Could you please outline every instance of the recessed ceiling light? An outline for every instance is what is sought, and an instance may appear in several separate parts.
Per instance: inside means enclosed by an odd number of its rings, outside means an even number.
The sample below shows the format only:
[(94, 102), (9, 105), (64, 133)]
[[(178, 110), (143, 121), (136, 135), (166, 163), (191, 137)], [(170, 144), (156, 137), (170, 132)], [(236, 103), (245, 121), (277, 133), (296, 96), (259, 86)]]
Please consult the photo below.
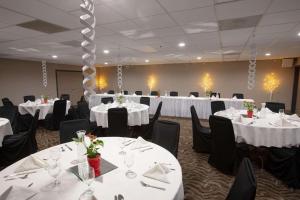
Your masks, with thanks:
[(265, 56), (271, 56), (271, 53), (265, 53)]
[(59, 57), (56, 55), (52, 55), (53, 60), (54, 59), (57, 59)]
[(183, 42), (181, 42), (177, 45), (180, 47), (185, 47), (187, 45)]
[(297, 35), (300, 37), (300, 33), (299, 31)]
[(201, 60), (203, 58), (199, 56), (198, 55), (197, 60)]
[(105, 54), (109, 54), (111, 52), (108, 50), (103, 50), (104, 55)]
[(103, 63), (106, 65), (108, 65), (108, 62)]
[(149, 60), (147, 59), (144, 61), (147, 63), (149, 63)]

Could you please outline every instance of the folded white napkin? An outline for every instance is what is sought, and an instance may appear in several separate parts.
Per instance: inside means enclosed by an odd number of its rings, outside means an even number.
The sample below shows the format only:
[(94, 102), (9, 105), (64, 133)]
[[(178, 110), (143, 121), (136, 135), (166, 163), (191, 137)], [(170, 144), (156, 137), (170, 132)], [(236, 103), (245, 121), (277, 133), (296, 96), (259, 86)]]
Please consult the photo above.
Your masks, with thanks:
[(211, 99), (216, 99), (216, 97), (217, 96), (213, 95), (212, 94)]
[(27, 105), (32, 105), (30, 104), (34, 103), (29, 100), (28, 100), (24, 103)]
[(153, 179), (166, 183), (170, 183), (168, 179), (167, 175), (170, 171), (167, 167), (162, 164), (158, 163), (160, 164), (156, 164), (155, 166), (144, 173), (143, 176), (149, 178)]
[(277, 127), (294, 127), (296, 126), (285, 119), (283, 118), (281, 118), (271, 123), (273, 125)]
[(134, 96), (138, 96), (134, 93), (132, 95)]
[(59, 100), (60, 99), (56, 97), (54, 100), (55, 101)]
[(234, 119), (235, 122), (237, 122), (241, 123), (245, 125), (247, 125), (251, 124), (254, 120), (253, 118), (247, 118), (240, 115), (240, 116)]
[(26, 160), (22, 162), (20, 166), (18, 166), (16, 170), (14, 172), (16, 173), (32, 170), (46, 167), (47, 165), (48, 164), (44, 161), (34, 156), (29, 156)]
[(233, 96), (232, 99), (237, 99), (237, 97), (235, 96)]
[(300, 117), (296, 114), (294, 114), (290, 116), (289, 115), (288, 120), (300, 122)]
[(19, 200), (23, 199), (24, 200), (29, 199), (35, 195), (37, 194), (37, 193), (27, 188), (22, 187), (18, 186), (11, 186), (0, 196), (0, 200)]
[(151, 146), (150, 145), (150, 143), (142, 138), (143, 137), (139, 137), (135, 140), (137, 141), (131, 146), (131, 150), (139, 149), (143, 148)]
[(191, 98), (195, 98), (195, 96), (194, 95), (190, 95)]

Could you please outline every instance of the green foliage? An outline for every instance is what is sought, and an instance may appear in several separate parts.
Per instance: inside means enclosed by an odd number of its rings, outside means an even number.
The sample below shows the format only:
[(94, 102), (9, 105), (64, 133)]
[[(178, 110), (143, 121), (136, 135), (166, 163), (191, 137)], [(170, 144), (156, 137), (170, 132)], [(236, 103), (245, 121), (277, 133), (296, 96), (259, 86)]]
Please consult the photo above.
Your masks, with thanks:
[(254, 107), (254, 103), (250, 102), (246, 102), (246, 100), (244, 103), (244, 107), (249, 111), (253, 111)]

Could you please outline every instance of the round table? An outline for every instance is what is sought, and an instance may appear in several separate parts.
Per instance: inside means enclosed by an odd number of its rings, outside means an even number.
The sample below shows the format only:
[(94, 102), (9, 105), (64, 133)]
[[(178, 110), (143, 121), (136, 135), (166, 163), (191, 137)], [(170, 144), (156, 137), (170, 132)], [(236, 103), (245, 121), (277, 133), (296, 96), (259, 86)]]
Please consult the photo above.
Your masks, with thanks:
[[(24, 103), (19, 104), (18, 109), (21, 115), (29, 114), (33, 116), (34, 116), (35, 113), (37, 109), (40, 109), (39, 120), (44, 120), (47, 114), (53, 112), (53, 108), (55, 100), (48, 100), (48, 103), (41, 103), (41, 101), (42, 100), (38, 99), (34, 102), (28, 101)], [(66, 108), (66, 115), (71, 106), (71, 102), (69, 101), (67, 101)]]
[[(118, 168), (101, 176), (96, 178), (92, 185), (94, 192), (94, 196), (99, 200), (104, 200), (114, 199), (114, 195), (122, 194), (124, 199), (133, 200), (151, 200), (155, 199), (172, 200), (183, 200), (184, 197), (182, 181), (182, 174), (181, 167), (177, 159), (169, 152), (156, 144), (150, 143), (153, 149), (143, 152), (137, 149), (132, 151), (130, 145), (123, 149), (128, 153), (134, 153), (134, 164), (130, 169), (138, 174), (134, 179), (130, 179), (125, 176), (127, 169), (124, 163), (124, 155), (119, 155), (120, 149), (120, 145), (124, 140), (123, 138), (115, 137), (100, 138), (104, 141), (104, 146), (101, 151), (101, 157), (105, 159), (118, 167)], [(39, 169), (34, 173), (30, 174), (27, 179), (18, 179), (9, 181), (5, 181), (4, 175), (13, 174), (15, 169), (23, 162), (25, 158), (4, 169), (0, 173), (0, 191), (3, 192), (12, 185), (26, 188), (31, 183), (33, 183), (30, 189), (38, 193), (31, 200), (39, 199), (48, 200), (58, 199), (63, 200), (72, 200), (79, 199), (80, 196), (88, 187), (73, 174), (66, 169), (75, 166), (70, 163), (77, 158), (76, 144), (71, 142), (66, 144), (73, 149), (72, 151), (66, 148), (64, 144), (49, 148), (32, 155), (40, 159), (49, 159), (49, 152), (51, 148), (61, 148), (62, 145), (65, 150), (61, 152), (60, 162), (63, 169), (60, 176), (61, 183), (57, 189), (51, 191), (43, 189), (54, 180), (45, 169)], [(154, 166), (154, 162), (163, 163), (168, 163), (170, 167), (174, 169), (167, 176), (169, 184), (144, 177), (142, 174)], [(147, 187), (143, 187), (140, 182), (141, 180), (149, 184), (165, 188), (165, 191)]]
[(129, 102), (119, 105), (115, 102), (111, 104), (101, 104), (92, 108), (91, 109), (90, 120), (92, 121), (96, 121), (97, 125), (98, 126), (102, 126), (100, 127), (107, 128), (108, 126), (108, 109), (113, 108), (120, 107), (124, 107), (127, 109), (128, 115), (128, 125), (131, 126), (140, 126), (145, 124), (149, 124), (149, 106), (146, 105), (133, 102)]
[[(274, 125), (274, 121), (275, 122), (280, 119), (278, 113), (274, 113), (270, 112), (262, 117), (256, 118), (242, 118), (242, 121), (239, 119), (241, 115), (246, 115), (246, 110), (228, 110), (224, 111), (220, 111), (215, 113), (215, 115), (220, 116), (226, 117), (232, 119), (232, 122), (236, 139), (236, 142), (244, 142), (251, 145), (258, 147), (262, 146), (267, 147), (285, 147), (300, 146), (300, 122), (294, 121), (289, 120), (289, 116), (285, 114), (284, 118), (293, 125), (290, 127), (279, 127)], [(260, 116), (260, 112), (256, 115)]]
[(0, 118), (0, 147), (2, 147), (2, 142), (5, 135), (12, 135), (13, 133), (11, 125), (9, 120), (5, 118)]

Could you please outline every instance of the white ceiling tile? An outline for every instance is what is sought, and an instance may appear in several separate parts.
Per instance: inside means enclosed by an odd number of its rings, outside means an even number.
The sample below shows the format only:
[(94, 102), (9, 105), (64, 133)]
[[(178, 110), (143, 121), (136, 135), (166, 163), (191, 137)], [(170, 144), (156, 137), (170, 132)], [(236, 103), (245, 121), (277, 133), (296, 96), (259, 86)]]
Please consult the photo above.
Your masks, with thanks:
[(129, 20), (125, 20), (127, 21), (122, 21), (113, 23), (105, 24), (103, 26), (108, 29), (113, 30), (115, 32), (117, 32), (123, 34), (134, 32), (141, 29), (138, 25), (133, 22)]
[(213, 0), (158, 0), (164, 8), (170, 12), (172, 11), (176, 11), (190, 9), (202, 7), (211, 6), (215, 3), (214, 2)]
[[(3, 8), (0, 8), (0, 22), (7, 26), (9, 25), (13, 25), (17, 24), (34, 20), (34, 18), (19, 14), (15, 12), (13, 12)], [(1, 6), (1, 1), (0, 4)], [(1, 27), (1, 24), (0, 25)]]
[(218, 23), (216, 22), (205, 22), (203, 23), (198, 23), (182, 25), (183, 30), (184, 28), (185, 33), (190, 34), (200, 33), (205, 32), (213, 32), (218, 30)]
[(223, 46), (223, 47), (230, 46), (240, 46), (244, 45), (252, 34), (254, 29), (255, 28), (248, 28), (244, 29), (231, 30), (221, 31), (220, 34), (221, 38), (221, 42)]
[(264, 26), (257, 27), (255, 33), (258, 34), (268, 34), (282, 32), (290, 31), (292, 29), (296, 26), (296, 23), (287, 23), (285, 24), (280, 24), (276, 25)]
[(235, 1), (227, 3), (221, 4), (217, 4), (216, 7), (216, 13), (218, 20), (231, 19), (239, 18), (263, 14), (266, 9), (271, 1), (272, 0), (245, 0), (241, 1)]
[(259, 24), (260, 26), (269, 25), (278, 24), (294, 22), (300, 22), (300, 10), (294, 10), (296, 11), (281, 12), (279, 13), (267, 14), (263, 16)]
[(40, 32), (24, 28), (16, 26), (11, 26), (13, 27), (9, 27), (1, 29), (0, 30), (0, 38), (10, 38), (10, 40), (15, 40), (25, 38), (38, 36), (42, 35), (46, 35), (45, 34)]
[(291, 10), (295, 10), (300, 9), (300, 1), (298, 0), (273, 0), (272, 4), (271, 5), (267, 11), (267, 13), (279, 12)]
[(167, 15), (165, 14), (161, 15), (158, 15), (147, 17), (135, 19), (134, 21), (138, 26), (143, 28), (146, 29), (152, 29), (168, 27), (176, 26), (175, 22)]

